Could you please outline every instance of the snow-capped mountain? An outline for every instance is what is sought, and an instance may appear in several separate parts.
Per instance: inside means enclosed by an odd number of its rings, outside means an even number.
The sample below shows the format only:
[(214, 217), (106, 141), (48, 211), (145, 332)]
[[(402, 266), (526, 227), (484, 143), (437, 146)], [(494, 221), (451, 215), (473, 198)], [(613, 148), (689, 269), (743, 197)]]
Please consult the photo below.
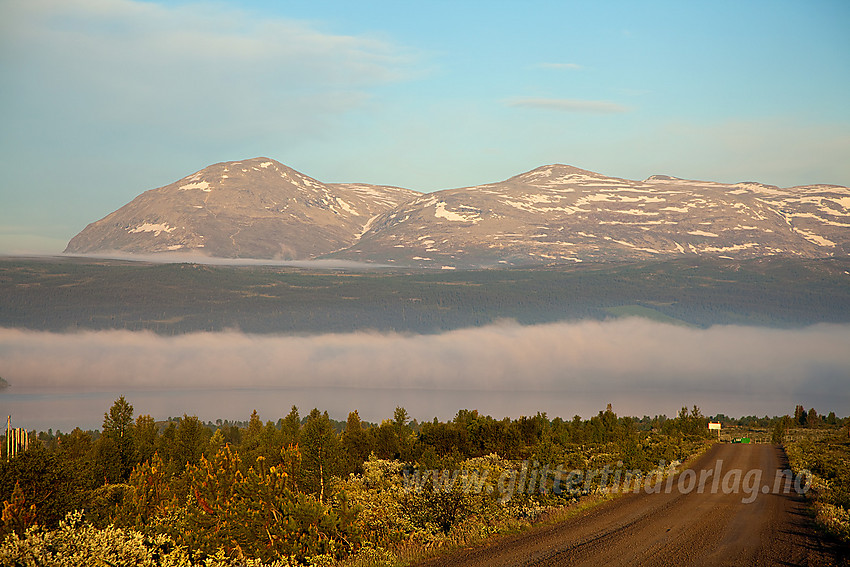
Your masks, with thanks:
[(147, 191), (123, 207), (88, 226), (69, 242), (65, 253), (91, 253), (113, 251), (136, 253), (171, 252), (196, 252), (218, 257), (301, 259), (329, 253), (352, 245), (375, 216), (415, 197), (418, 193), (406, 189), (360, 184), (325, 184), (270, 159), (262, 158), (215, 164), (167, 186)]
[(641, 182), (615, 178), (565, 165), (548, 165), (497, 183), (424, 194), (393, 187), (350, 184), (324, 184), (265, 157), (250, 160), (217, 164), (168, 186), (146, 192), (124, 207), (89, 226), (70, 241), (66, 252), (85, 253), (119, 250), (127, 252), (194, 251), (214, 256), (301, 259), (323, 256), (404, 265), (455, 268), (599, 261), (664, 259), (687, 255), (709, 255), (735, 258), (774, 255), (811, 257), (846, 256), (850, 251), (850, 188), (824, 185), (783, 188), (752, 182), (726, 184), (656, 175)]
[(685, 180), (657, 174), (641, 182), (615, 178), (565, 165), (548, 165), (514, 177), (503, 182), (425, 194), (378, 217), (357, 244), (336, 255), (354, 259), (404, 262), (449, 267), (513, 264), (662, 259), (685, 255), (744, 257), (780, 255), (815, 257), (849, 254), (850, 245), (850, 188), (818, 185), (785, 189), (753, 182), (730, 184)]

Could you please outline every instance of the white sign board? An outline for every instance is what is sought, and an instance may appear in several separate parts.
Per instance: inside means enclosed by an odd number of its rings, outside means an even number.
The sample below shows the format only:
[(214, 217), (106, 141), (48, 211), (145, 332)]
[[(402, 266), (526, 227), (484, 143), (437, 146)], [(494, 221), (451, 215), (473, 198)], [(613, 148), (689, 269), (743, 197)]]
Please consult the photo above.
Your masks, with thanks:
[(722, 425), (718, 422), (709, 422), (708, 427), (709, 430), (720, 430)]

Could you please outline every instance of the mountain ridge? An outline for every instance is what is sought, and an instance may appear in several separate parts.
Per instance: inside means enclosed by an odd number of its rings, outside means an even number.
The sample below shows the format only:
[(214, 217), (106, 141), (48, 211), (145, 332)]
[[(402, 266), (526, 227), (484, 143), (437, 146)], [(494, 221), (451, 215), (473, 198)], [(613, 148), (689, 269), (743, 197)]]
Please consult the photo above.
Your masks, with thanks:
[(133, 253), (184, 252), (192, 251), (218, 257), (271, 258), (296, 261), (347, 247), (373, 216), (419, 193), (402, 188), (361, 184), (325, 184), (269, 158), (259, 157), (246, 160), (216, 163), (168, 185), (144, 192), (125, 206), (89, 225), (69, 242), (66, 253), (92, 253), (100, 251), (117, 251)]
[(423, 193), (397, 187), (354, 183), (324, 183), (266, 157), (214, 164), (168, 185), (147, 191), (120, 209), (88, 226), (70, 241), (66, 253), (94, 253), (112, 250), (126, 253), (197, 252), (216, 257), (296, 260), (326, 258), (450, 269), (598, 261), (628, 261), (704, 255), (731, 258), (783, 255), (811, 258), (847, 255), (850, 251), (850, 188), (819, 184), (782, 188), (753, 181), (730, 184), (683, 179), (657, 173), (641, 181), (618, 178), (564, 164), (545, 165), (495, 183)]

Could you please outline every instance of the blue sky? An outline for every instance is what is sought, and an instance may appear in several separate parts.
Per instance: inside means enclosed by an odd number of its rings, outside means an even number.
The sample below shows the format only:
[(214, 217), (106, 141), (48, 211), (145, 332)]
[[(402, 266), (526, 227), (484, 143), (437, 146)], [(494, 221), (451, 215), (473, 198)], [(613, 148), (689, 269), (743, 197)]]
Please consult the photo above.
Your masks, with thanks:
[(215, 162), (267, 155), (320, 180), (391, 184), (426, 191), (497, 181), (548, 163), (565, 163), (615, 176), (638, 179), (657, 173), (730, 182), (753, 180), (784, 186), (811, 183), (850, 184), (850, 2), (827, 2), (383, 2), (143, 2), (127, 0), (0, 0), (0, 252), (59, 252), (75, 233), (148, 189), (164, 185)]

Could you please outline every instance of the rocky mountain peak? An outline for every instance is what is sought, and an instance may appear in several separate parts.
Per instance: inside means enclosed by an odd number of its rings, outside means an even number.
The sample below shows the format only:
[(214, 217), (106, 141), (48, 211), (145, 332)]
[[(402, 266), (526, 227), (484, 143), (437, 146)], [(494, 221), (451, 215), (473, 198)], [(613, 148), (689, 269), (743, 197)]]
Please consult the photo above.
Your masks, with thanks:
[(308, 258), (341, 249), (354, 243), (373, 217), (417, 195), (414, 191), (390, 187), (366, 185), (325, 184), (269, 158), (259, 157), (246, 160), (217, 163), (166, 186), (147, 191), (120, 209), (87, 227), (69, 242), (66, 253), (91, 253), (113, 251), (137, 253), (166, 252), (191, 252), (214, 256), (295, 259)]
[(649, 177), (644, 180), (645, 182), (660, 181), (684, 181), (680, 178), (666, 175), (661, 175), (657, 174)]
[(640, 181), (617, 178), (563, 164), (546, 165), (500, 182), (424, 194), (402, 188), (352, 183), (326, 184), (271, 159), (262, 157), (215, 164), (166, 186), (147, 191), (117, 211), (92, 224), (71, 240), (66, 251), (74, 253), (117, 251), (141, 253), (180, 251), (227, 257), (300, 259), (331, 257), (408, 266), (458, 268), (596, 261), (628, 261), (672, 258), (685, 255), (741, 258), (774, 255), (819, 257), (850, 254), (850, 188), (815, 184), (787, 189), (756, 182), (729, 184), (656, 175)]
[(580, 181), (584, 179), (607, 179), (608, 177), (601, 174), (569, 165), (559, 164), (553, 164), (536, 168), (530, 171), (513, 177), (505, 182), (516, 182), (534, 185), (548, 186), (566, 182), (571, 180), (576, 181)]

